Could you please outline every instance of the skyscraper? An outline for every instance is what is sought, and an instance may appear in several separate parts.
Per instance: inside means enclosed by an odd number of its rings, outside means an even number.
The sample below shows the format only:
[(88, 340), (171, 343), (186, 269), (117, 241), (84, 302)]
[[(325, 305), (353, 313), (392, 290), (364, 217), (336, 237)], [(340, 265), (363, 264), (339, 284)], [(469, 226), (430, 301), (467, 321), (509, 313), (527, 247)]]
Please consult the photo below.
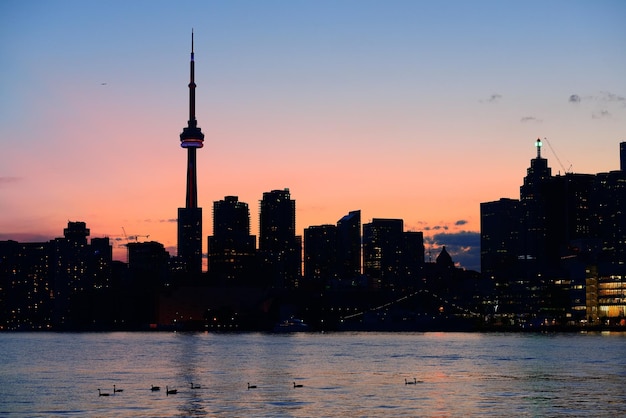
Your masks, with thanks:
[(198, 207), (197, 196), (196, 153), (196, 149), (203, 146), (204, 135), (197, 125), (195, 114), (195, 91), (196, 85), (194, 79), (194, 59), (193, 36), (192, 31), (192, 40), (190, 66), (189, 101), (189, 117), (188, 124), (180, 135), (181, 146), (187, 150), (186, 206), (178, 209), (178, 255), (182, 262), (187, 273), (198, 274), (202, 272), (202, 208)]
[(213, 236), (208, 236), (208, 263), (210, 276), (221, 284), (252, 284), (254, 276), (254, 264), (256, 253), (256, 237), (250, 234), (250, 217), (248, 204), (238, 201), (238, 196), (226, 196), (223, 200), (214, 202), (213, 209)]
[(361, 210), (351, 211), (337, 222), (337, 250), (338, 276), (339, 280), (351, 281), (361, 275)]
[(295, 200), (291, 199), (289, 189), (265, 192), (260, 203), (260, 209), (259, 250), (262, 264), (266, 270), (263, 274), (270, 285), (281, 287), (296, 287), (301, 274), (301, 258), (302, 238), (296, 235), (295, 219), (296, 215), (295, 208)]

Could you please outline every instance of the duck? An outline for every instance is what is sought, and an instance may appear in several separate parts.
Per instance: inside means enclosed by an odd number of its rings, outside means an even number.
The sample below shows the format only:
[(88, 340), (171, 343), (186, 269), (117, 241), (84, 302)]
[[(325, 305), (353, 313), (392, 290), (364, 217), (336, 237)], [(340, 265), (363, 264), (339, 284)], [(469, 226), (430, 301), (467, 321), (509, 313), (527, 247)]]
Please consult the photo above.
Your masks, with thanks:
[(413, 385), (417, 383), (417, 381), (415, 377), (413, 381), (410, 381), (405, 378), (405, 384), (409, 385)]
[(167, 385), (166, 387), (166, 395), (173, 394), (177, 394), (177, 389), (171, 389), (171, 391)]
[(114, 390), (113, 392), (114, 394), (117, 393), (123, 392), (123, 389), (117, 389), (115, 383), (113, 386)]
[(296, 388), (301, 388), (304, 386), (301, 384), (296, 384), (296, 382), (293, 382), (293, 387)]
[(110, 394), (105, 392), (101, 392), (101, 389), (98, 389), (99, 395), (100, 396), (109, 396)]
[(200, 389), (201, 387), (202, 386), (198, 384), (194, 385), (193, 382), (190, 382), (191, 389)]
[(248, 382), (247, 388), (250, 389), (256, 389), (257, 387), (257, 385), (252, 385)]
[(149, 390), (154, 391), (160, 391), (160, 386), (157, 386), (151, 385), (151, 389)]

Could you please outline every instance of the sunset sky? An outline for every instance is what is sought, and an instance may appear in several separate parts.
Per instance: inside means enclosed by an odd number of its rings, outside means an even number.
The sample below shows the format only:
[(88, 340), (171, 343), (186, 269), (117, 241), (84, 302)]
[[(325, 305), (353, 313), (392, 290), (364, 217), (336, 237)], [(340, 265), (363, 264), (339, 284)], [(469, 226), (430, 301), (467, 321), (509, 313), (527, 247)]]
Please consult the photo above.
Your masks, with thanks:
[(173, 256), (176, 251), (176, 215), (185, 202), (186, 151), (180, 147), (179, 135), (187, 123), (191, 29), (195, 34), (197, 121), (205, 135), (204, 147), (198, 151), (198, 199), (204, 215), (203, 236), (212, 235), (212, 203), (232, 194), (250, 205), (252, 234), (258, 235), (258, 205), (264, 191), (289, 188), (296, 205), (298, 235), (310, 225), (333, 224), (349, 211), (361, 209), (363, 224), (374, 218), (403, 218), (406, 230), (423, 231), (435, 257), (443, 244), (462, 267), (479, 270), (480, 203), (506, 197), (517, 198), (538, 137), (549, 139), (542, 152), (554, 172), (595, 173), (619, 169), (619, 142), (626, 141), (626, 1), (611, 1), (355, 1), (42, 1), (2, 0), (0, 8), (0, 240), (42, 241), (61, 236), (68, 220), (86, 222), (92, 237), (108, 236), (115, 242), (115, 258), (126, 261), (123, 232), (163, 243)]

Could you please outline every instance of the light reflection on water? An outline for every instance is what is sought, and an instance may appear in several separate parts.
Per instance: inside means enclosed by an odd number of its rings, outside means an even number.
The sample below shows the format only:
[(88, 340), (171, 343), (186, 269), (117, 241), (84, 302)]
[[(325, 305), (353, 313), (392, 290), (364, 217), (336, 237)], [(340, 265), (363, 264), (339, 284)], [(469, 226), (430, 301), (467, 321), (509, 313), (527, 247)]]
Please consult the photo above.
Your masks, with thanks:
[[(0, 334), (0, 415), (27, 416), (338, 416), (573, 416), (578, 415), (613, 416), (626, 415), (626, 334), (557, 334), (367, 333), (307, 334), (274, 335), (266, 334), (136, 333), (46, 333), (8, 334)], [(178, 389), (177, 395), (165, 396), (165, 386)], [(405, 379), (417, 378), (421, 383), (405, 385)], [(124, 391), (113, 396), (113, 383)], [(150, 385), (160, 385), (161, 391), (152, 393)], [(112, 396), (98, 397), (98, 388)], [(190, 382), (201, 385), (201, 389), (192, 389)], [(301, 383), (303, 388), (293, 388), (293, 382)], [(258, 386), (248, 391), (247, 382)]]

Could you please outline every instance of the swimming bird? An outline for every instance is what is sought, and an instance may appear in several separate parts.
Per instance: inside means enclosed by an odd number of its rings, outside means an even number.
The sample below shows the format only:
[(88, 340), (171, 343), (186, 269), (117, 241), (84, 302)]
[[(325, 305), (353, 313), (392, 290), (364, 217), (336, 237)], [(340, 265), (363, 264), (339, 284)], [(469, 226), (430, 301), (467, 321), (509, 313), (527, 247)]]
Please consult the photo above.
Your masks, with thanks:
[(100, 396), (109, 396), (110, 394), (105, 392), (101, 392), (101, 389), (98, 389), (99, 395)]
[(115, 384), (113, 385), (114, 391), (113, 390), (114, 395), (116, 393), (123, 392), (123, 389), (116, 389), (116, 385)]
[(301, 384), (296, 384), (296, 382), (293, 382), (293, 387), (296, 388), (301, 388), (304, 386)]
[(177, 389), (172, 389), (170, 390), (167, 385), (166, 388), (166, 395), (173, 394), (177, 394)]
[(409, 385), (413, 385), (417, 383), (416, 379), (415, 377), (413, 381), (408, 381), (405, 377), (405, 384)]
[(160, 386), (157, 386), (151, 385), (151, 391), (160, 391)]
[(194, 385), (192, 381), (191, 383), (190, 381), (191, 389), (200, 389), (201, 387), (202, 386), (198, 384)]
[(248, 381), (248, 389), (254, 389), (258, 387), (255, 385), (251, 385)]

